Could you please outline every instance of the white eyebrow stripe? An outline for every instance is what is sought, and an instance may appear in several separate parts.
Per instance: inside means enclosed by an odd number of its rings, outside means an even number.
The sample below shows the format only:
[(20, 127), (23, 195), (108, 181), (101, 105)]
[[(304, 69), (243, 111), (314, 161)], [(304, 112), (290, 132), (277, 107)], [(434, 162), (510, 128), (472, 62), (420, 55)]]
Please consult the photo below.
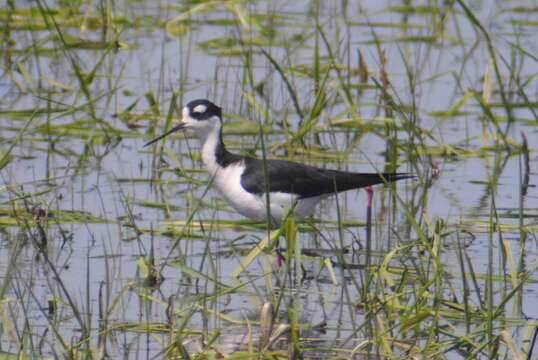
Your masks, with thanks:
[(207, 106), (202, 104), (195, 106), (192, 111), (196, 113), (203, 113), (207, 110)]

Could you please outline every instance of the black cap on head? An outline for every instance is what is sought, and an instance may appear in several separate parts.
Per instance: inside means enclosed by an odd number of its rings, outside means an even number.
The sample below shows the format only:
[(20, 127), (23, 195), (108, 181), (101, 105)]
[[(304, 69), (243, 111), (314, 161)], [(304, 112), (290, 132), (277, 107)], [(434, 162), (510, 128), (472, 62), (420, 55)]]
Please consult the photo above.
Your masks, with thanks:
[(186, 105), (189, 112), (189, 116), (197, 120), (206, 120), (214, 116), (222, 118), (222, 112), (221, 108), (216, 105), (208, 100), (204, 99), (198, 99), (190, 102)]

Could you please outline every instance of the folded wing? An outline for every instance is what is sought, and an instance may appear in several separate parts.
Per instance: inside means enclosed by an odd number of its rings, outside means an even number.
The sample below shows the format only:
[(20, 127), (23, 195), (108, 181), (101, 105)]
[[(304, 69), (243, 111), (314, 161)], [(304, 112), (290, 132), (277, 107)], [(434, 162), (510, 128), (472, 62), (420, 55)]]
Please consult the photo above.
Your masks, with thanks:
[(262, 160), (249, 158), (245, 161), (260, 162), (254, 166), (248, 166), (242, 176), (242, 185), (248, 192), (259, 194), (264, 193), (268, 190), (271, 192), (282, 192), (298, 194), (301, 198), (305, 198), (366, 187), (366, 186), (395, 181), (412, 177), (414, 176), (406, 173), (356, 173), (334, 170), (321, 169), (310, 166), (282, 160), (269, 160), (265, 162), (266, 169), (264, 173)]

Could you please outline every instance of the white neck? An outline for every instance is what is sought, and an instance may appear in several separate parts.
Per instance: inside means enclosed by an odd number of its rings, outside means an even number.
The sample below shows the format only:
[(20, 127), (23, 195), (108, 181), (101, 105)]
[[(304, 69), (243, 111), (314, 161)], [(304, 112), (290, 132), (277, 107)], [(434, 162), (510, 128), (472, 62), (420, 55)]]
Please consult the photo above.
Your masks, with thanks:
[(207, 131), (196, 133), (201, 143), (201, 152), (202, 160), (204, 164), (212, 177), (215, 173), (222, 167), (217, 163), (216, 153), (217, 149), (220, 144), (220, 127), (214, 127)]

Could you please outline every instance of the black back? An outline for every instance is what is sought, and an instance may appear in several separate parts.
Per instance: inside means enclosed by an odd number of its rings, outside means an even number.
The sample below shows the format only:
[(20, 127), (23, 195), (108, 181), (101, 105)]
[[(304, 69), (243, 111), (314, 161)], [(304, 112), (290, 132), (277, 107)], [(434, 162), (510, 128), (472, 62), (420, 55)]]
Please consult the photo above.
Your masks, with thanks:
[[(266, 175), (264, 177), (263, 160), (250, 158), (245, 158), (246, 168), (242, 175), (241, 184), (248, 192), (259, 194), (265, 193), (267, 189), (271, 192), (281, 192), (298, 194), (301, 198), (305, 198), (362, 188), (367, 186), (414, 177), (404, 173), (356, 173), (334, 170), (321, 169), (310, 166), (283, 160), (266, 160)], [(269, 184), (264, 180), (269, 179)]]

